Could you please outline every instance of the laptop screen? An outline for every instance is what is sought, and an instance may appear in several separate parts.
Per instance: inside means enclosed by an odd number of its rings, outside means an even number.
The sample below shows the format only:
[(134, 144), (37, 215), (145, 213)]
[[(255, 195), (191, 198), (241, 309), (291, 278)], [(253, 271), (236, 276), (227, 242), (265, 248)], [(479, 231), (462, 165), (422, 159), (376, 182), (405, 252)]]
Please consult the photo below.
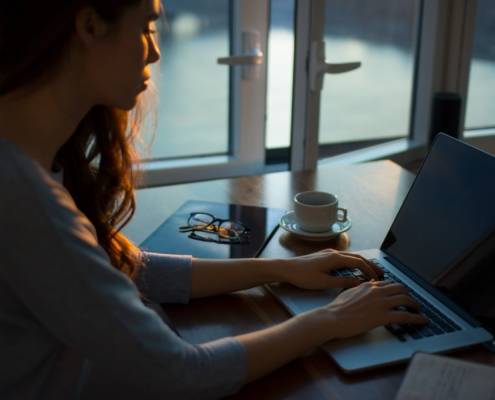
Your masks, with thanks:
[(440, 289), (460, 305), (482, 320), (495, 318), (495, 298), (492, 294), (495, 289), (495, 260), (492, 253), (495, 247), (491, 238), (495, 230), (495, 157), (494, 157), (441, 133), (437, 138), (386, 237), (382, 245), (382, 250)]

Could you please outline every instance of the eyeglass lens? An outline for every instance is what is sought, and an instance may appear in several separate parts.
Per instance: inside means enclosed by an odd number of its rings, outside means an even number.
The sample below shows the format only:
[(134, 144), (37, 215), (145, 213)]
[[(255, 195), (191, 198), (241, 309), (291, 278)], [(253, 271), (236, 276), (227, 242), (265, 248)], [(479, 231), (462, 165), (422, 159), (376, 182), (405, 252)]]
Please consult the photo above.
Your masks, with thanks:
[(241, 225), (235, 222), (231, 221), (223, 221), (218, 228), (218, 235), (223, 237), (230, 238), (237, 238), (242, 235), (245, 231), (245, 228)]
[(204, 228), (209, 225), (214, 221), (214, 217), (213, 216), (208, 214), (197, 213), (190, 216), (188, 223), (191, 226), (200, 229)]

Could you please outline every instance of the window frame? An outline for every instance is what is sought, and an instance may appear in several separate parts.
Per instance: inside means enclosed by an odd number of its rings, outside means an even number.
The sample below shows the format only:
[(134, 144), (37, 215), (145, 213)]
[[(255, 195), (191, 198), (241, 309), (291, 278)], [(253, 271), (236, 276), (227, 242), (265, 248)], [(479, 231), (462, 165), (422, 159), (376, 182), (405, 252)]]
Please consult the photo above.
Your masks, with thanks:
[[(242, 81), (240, 67), (231, 67), (231, 89), (230, 154), (205, 157), (183, 158), (179, 160), (151, 161), (142, 165), (143, 177), (142, 186), (151, 186), (264, 173), (275, 170), (288, 169), (295, 171), (315, 169), (319, 164), (364, 162), (388, 158), (404, 164), (424, 156), (429, 147), (432, 100), (435, 93), (447, 91), (459, 93), (463, 99), (467, 100), (470, 70), (476, 23), (476, 0), (421, 0), (413, 88), (409, 136), (402, 139), (352, 144), (346, 143), (336, 144), (326, 148), (318, 143), (320, 100), (320, 93), (310, 91), (308, 65), (312, 41), (323, 40), (325, 0), (295, 0), (295, 36), (293, 97), (291, 131), (291, 144), (289, 148), (266, 150), (265, 145), (265, 120), (267, 100), (267, 58), (270, 17), (270, 2), (263, 0), (232, 0), (232, 27), (239, 27), (232, 34), (232, 54), (240, 54), (240, 39), (242, 31), (256, 29), (261, 33), (263, 51), (265, 58), (259, 82), (255, 85)], [(481, 137), (468, 137), (466, 141), (480, 146), (488, 151), (495, 152), (495, 130), (490, 129)], [(467, 101), (463, 101), (460, 126), (461, 138), (464, 139), (464, 125)]]

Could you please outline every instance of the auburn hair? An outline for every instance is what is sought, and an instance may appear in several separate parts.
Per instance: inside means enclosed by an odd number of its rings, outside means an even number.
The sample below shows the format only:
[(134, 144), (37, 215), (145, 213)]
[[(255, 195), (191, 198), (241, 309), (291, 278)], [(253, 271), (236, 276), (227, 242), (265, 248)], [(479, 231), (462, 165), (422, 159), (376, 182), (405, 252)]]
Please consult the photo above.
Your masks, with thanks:
[[(59, 150), (53, 164), (63, 169), (64, 184), (78, 207), (87, 217), (95, 227), (100, 245), (105, 249), (113, 265), (132, 279), (136, 278), (142, 265), (141, 251), (120, 231), (134, 213), (136, 208), (134, 190), (136, 178), (133, 166), (138, 160), (133, 144), (139, 132), (139, 103), (133, 112), (105, 106), (94, 106), (82, 120), (73, 134)], [(44, 83), (53, 77), (69, 46), (74, 32), (75, 20), (78, 11), (85, 6), (92, 7), (108, 23), (116, 22), (128, 7), (139, 4), (140, 0), (28, 0), (2, 2), (0, 12), (0, 97), (19, 89), (28, 90)], [(20, 20), (27, 29), (18, 26)]]

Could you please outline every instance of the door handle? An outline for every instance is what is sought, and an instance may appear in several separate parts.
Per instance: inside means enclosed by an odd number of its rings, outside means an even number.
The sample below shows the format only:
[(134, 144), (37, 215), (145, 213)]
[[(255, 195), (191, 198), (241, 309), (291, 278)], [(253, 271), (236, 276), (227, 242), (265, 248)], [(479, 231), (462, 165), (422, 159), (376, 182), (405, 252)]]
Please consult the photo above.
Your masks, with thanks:
[(254, 80), (258, 78), (260, 71), (265, 59), (263, 51), (261, 49), (261, 36), (259, 32), (255, 31), (242, 32), (242, 53), (244, 54), (225, 57), (217, 58), (217, 63), (221, 65), (236, 66), (242, 66), (242, 79), (247, 80)]
[(349, 72), (361, 67), (362, 63), (360, 62), (334, 63), (326, 63), (325, 46), (325, 42), (321, 41), (317, 42), (313, 42), (311, 47), (310, 62), (309, 69), (311, 90), (316, 92), (323, 90), (323, 80), (325, 74), (336, 74)]
[(350, 62), (348, 63), (336, 63), (338, 64), (330, 63), (326, 63), (326, 66), (325, 73), (330, 74), (336, 74), (349, 72), (358, 68), (361, 66), (361, 62)]
[(241, 65), (242, 66), (252, 66), (264, 64), (263, 63), (264, 60), (263, 53), (260, 49), (252, 49), (250, 54), (246, 54), (238, 56), (223, 57), (217, 59), (218, 64), (224, 65), (237, 66)]

